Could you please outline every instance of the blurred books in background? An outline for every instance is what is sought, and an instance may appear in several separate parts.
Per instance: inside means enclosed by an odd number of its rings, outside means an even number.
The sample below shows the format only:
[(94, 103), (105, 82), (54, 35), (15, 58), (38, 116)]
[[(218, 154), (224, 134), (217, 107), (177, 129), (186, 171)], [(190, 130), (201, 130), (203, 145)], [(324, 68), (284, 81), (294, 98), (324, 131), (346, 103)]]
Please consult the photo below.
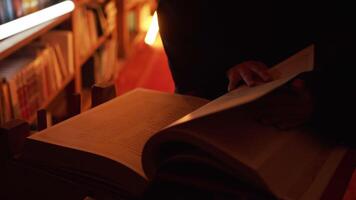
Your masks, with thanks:
[(1, 111), (0, 114), (0, 123), (3, 123), (14, 118), (21, 118), (31, 122), (38, 109), (42, 108), (48, 102), (73, 78), (74, 71), (73, 48), (73, 34), (69, 31), (52, 31), (45, 34), (41, 40), (34, 42), (5, 59), (0, 61), (0, 79), (1, 77), (0, 98)]
[(100, 4), (94, 3), (79, 7), (75, 13), (74, 19), (77, 25), (76, 27), (77, 31), (75, 31), (77, 40), (76, 42), (79, 47), (79, 54), (80, 60), (84, 60), (91, 52), (91, 50), (100, 44), (100, 39), (111, 34), (115, 30), (116, 24), (116, 15), (117, 11), (113, 1), (111, 1), (105, 4)]

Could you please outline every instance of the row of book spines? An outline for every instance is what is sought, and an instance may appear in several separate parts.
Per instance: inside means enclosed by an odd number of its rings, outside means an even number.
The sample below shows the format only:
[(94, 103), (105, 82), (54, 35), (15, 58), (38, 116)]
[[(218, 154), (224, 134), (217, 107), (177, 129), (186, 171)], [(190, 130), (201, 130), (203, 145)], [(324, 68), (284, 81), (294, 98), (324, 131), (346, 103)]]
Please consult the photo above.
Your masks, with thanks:
[(0, 3), (0, 24), (8, 22), (15, 19), (34, 12), (44, 8), (48, 6), (57, 2), (59, 2), (55, 0), (1, 0)]
[(27, 66), (26, 66), (10, 80), (3, 81), (2, 86), (3, 102), (11, 105), (2, 105), (3, 109), (1, 114), (4, 122), (14, 118), (21, 118), (29, 121), (47, 100), (51, 98), (62, 86), (64, 84), (65, 78), (60, 74), (61, 68), (65, 67), (67, 66), (60, 66), (57, 55), (53, 47), (49, 45), (39, 51), (38, 56)]
[(81, 59), (85, 58), (87, 55), (96, 44), (101, 36), (111, 33), (115, 29), (116, 23), (116, 8), (113, 2), (111, 1), (104, 5), (104, 9), (101, 5), (93, 6), (83, 6), (77, 9), (74, 16), (76, 21), (77, 31), (75, 31), (75, 35), (77, 46), (80, 46), (79, 51), (79, 55)]

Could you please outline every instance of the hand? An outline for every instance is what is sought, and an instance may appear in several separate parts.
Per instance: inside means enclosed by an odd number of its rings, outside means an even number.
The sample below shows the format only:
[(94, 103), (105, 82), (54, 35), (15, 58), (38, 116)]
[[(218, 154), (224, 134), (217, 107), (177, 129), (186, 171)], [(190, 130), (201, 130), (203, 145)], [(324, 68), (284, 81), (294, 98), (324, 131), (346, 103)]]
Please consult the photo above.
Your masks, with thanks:
[(272, 78), (268, 71), (267, 67), (264, 63), (256, 61), (247, 61), (236, 65), (228, 70), (227, 75), (229, 80), (228, 91), (230, 91), (236, 88), (239, 83), (243, 80), (248, 86), (253, 86), (260, 82), (266, 82), (272, 80)]

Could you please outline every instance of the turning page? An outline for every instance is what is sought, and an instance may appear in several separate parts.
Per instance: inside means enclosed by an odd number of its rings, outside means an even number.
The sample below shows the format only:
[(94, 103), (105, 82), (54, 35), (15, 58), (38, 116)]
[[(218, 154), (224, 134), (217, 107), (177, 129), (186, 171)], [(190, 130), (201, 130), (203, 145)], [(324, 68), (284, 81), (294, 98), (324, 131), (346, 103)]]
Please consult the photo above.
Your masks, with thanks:
[(270, 72), (274, 80), (270, 82), (255, 86), (255, 87), (242, 86), (222, 96), (191, 113), (180, 119), (170, 126), (178, 124), (194, 119), (208, 115), (251, 102), (261, 97), (277, 88), (282, 85), (286, 83), (298, 75), (304, 72), (312, 71), (314, 67), (314, 45), (311, 45), (272, 68), (271, 67)]

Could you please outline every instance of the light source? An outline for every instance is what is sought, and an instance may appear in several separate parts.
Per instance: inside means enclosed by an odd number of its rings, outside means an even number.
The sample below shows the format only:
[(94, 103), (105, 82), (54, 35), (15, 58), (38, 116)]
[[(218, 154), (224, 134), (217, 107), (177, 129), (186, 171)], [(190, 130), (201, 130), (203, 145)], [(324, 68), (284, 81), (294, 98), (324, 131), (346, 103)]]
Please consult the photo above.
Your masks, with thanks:
[(15, 34), (35, 26), (63, 15), (70, 12), (75, 8), (75, 4), (70, 0), (65, 1), (35, 12), (24, 16), (14, 20), (1, 25), (0, 26), (0, 40), (4, 39)]
[(157, 14), (157, 12), (155, 12), (152, 18), (151, 24), (145, 38), (145, 43), (149, 45), (153, 45), (157, 37), (159, 29)]

